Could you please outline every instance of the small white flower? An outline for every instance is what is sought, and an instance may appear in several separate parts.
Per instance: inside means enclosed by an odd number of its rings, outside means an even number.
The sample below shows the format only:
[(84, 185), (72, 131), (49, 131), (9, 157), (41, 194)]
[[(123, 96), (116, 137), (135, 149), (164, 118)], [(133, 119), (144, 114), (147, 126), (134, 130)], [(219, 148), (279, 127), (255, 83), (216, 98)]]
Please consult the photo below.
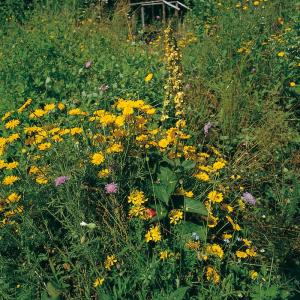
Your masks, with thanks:
[(263, 253), (265, 252), (265, 249), (261, 248), (263, 249), (260, 249), (260, 252)]
[(88, 224), (86, 222), (82, 221), (80, 224), (80, 226), (87, 226)]

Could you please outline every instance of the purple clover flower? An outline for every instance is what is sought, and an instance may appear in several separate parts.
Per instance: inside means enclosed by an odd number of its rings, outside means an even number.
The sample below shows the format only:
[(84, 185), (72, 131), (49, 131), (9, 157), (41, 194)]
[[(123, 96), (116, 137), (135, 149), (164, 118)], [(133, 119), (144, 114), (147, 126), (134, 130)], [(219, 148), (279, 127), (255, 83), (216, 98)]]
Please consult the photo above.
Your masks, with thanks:
[(117, 193), (118, 189), (118, 184), (117, 184), (113, 182), (105, 185), (105, 189), (106, 193), (111, 194)]
[(63, 184), (71, 178), (67, 176), (60, 176), (56, 178), (55, 181), (55, 186), (59, 186)]
[(205, 124), (203, 129), (204, 131), (205, 136), (207, 136), (209, 132), (209, 129), (214, 125), (210, 122), (209, 122)]
[(251, 205), (255, 205), (256, 204), (256, 200), (254, 196), (250, 193), (249, 192), (245, 192), (244, 194), (243, 192), (242, 198), (245, 202)]

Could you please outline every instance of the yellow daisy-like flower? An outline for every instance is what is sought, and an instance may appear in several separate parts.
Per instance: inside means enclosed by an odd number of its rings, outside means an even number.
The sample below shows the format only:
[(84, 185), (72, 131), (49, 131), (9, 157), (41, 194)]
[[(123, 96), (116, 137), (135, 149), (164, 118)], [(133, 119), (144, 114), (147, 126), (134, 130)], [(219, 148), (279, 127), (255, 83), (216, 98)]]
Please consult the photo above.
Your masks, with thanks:
[(183, 212), (179, 210), (175, 209), (174, 209), (170, 212), (169, 216), (170, 220), (170, 224), (174, 224), (175, 225), (180, 222), (183, 218)]
[(258, 273), (254, 270), (250, 270), (252, 271), (249, 271), (249, 275), (252, 280), (254, 280), (258, 277)]
[(211, 214), (209, 214), (208, 219), (208, 227), (212, 228), (216, 227), (217, 224), (219, 219), (218, 217), (215, 217)]
[(160, 229), (158, 225), (154, 226), (152, 226), (145, 235), (145, 238), (146, 242), (150, 242), (151, 241), (156, 242), (160, 241), (162, 237), (161, 236)]
[(168, 146), (170, 143), (171, 142), (167, 139), (163, 139), (158, 142), (159, 147), (164, 149), (164, 148), (168, 147)]
[(213, 255), (217, 256), (222, 259), (224, 255), (224, 252), (221, 246), (217, 244), (208, 244), (206, 247), (206, 254), (209, 255)]
[(106, 149), (106, 153), (110, 154), (113, 153), (118, 153), (123, 152), (124, 149), (121, 143), (116, 143), (114, 144), (108, 148)]
[(8, 113), (7, 111), (1, 119), (3, 121), (4, 121), (12, 115), (13, 111), (9, 111)]
[(284, 57), (285, 56), (285, 52), (283, 51), (279, 51), (281, 52), (277, 53), (277, 56), (280, 57)]
[(153, 77), (153, 73), (149, 73), (145, 78), (145, 80), (144, 78), (145, 82), (147, 82), (151, 81)]
[(35, 181), (38, 183), (38, 184), (43, 185), (48, 183), (48, 181), (44, 176), (40, 176), (38, 177), (37, 177)]
[(200, 172), (196, 174), (195, 177), (196, 179), (206, 182), (210, 180), (210, 178), (208, 174), (204, 172)]
[(257, 252), (253, 249), (255, 248), (248, 248), (250, 249), (246, 249), (246, 251), (247, 255), (251, 257), (255, 257), (257, 254)]
[(19, 162), (10, 162), (12, 163), (7, 163), (6, 165), (6, 169), (9, 170), (17, 168), (19, 166)]
[(42, 151), (46, 150), (50, 148), (51, 148), (51, 143), (49, 142), (45, 142), (47, 143), (43, 143), (39, 145), (38, 144), (38, 149)]
[(51, 104), (49, 104), (45, 105), (44, 110), (44, 111), (48, 112), (54, 110), (55, 108), (55, 104), (53, 103)]
[(58, 106), (57, 104), (59, 110), (64, 110), (65, 106), (61, 101), (59, 104), (58, 102)]
[(216, 203), (220, 203), (223, 199), (223, 194), (216, 191), (212, 191), (208, 194), (208, 198), (211, 202)]
[(130, 217), (140, 217), (141, 219), (145, 219), (145, 207), (143, 205), (139, 206), (141, 205), (135, 206), (135, 205), (131, 207), (128, 213)]
[(8, 202), (6, 203), (13, 203), (18, 202), (21, 198), (21, 196), (14, 192), (12, 193), (8, 196), (6, 201)]
[(189, 240), (185, 245), (186, 248), (191, 250), (195, 250), (196, 251), (200, 249), (200, 242), (198, 241)]
[(108, 168), (104, 168), (106, 169), (103, 169), (98, 172), (98, 176), (99, 178), (103, 178), (108, 177), (110, 172)]
[(99, 278), (96, 278), (93, 284), (93, 287), (96, 288), (103, 285), (105, 279), (103, 278), (97, 277)]
[(99, 165), (104, 162), (105, 158), (102, 152), (96, 152), (98, 153), (94, 153), (91, 157), (91, 160), (92, 164), (97, 165)]
[(206, 270), (206, 277), (208, 281), (212, 281), (216, 284), (218, 284), (220, 281), (220, 276), (213, 267), (209, 266), (208, 266)]
[(15, 183), (17, 181), (21, 179), (17, 176), (7, 176), (5, 177), (4, 178), (2, 182), (3, 185), (11, 185)]
[(3, 160), (0, 160), (0, 170), (6, 168), (7, 163)]
[(104, 265), (105, 269), (110, 270), (111, 270), (112, 267), (117, 263), (117, 259), (115, 255), (111, 255), (111, 256), (108, 255), (105, 260), (104, 263)]
[(160, 259), (160, 260), (164, 260), (163, 261), (167, 259), (169, 257), (169, 253), (166, 249), (166, 251), (162, 251), (159, 253)]
[(290, 87), (295, 87), (296, 85), (296, 83), (295, 82), (291, 82), (289, 83)]
[(83, 131), (83, 129), (78, 127), (75, 127), (70, 129), (70, 134), (72, 135), (81, 134)]
[(13, 129), (17, 127), (20, 123), (21, 122), (17, 119), (14, 119), (9, 121), (5, 124), (5, 128), (8, 129)]
[(248, 256), (248, 254), (246, 252), (242, 251), (238, 251), (240, 250), (236, 251), (236, 253), (235, 253), (238, 258), (247, 258)]

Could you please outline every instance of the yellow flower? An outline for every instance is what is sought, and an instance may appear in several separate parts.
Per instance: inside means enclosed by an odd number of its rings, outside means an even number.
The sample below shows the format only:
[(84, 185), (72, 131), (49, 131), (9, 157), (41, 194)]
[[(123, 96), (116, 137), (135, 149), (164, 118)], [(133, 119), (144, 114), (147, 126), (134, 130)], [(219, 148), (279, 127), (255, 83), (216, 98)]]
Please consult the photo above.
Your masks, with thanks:
[(42, 151), (46, 150), (50, 148), (51, 148), (51, 143), (49, 142), (45, 142), (47, 143), (43, 143), (39, 145), (38, 144), (38, 149)]
[(278, 55), (276, 56), (280, 57), (284, 57), (285, 56), (285, 52), (283, 51), (280, 52), (276, 54)]
[(152, 241), (157, 242), (161, 240), (161, 235), (160, 230), (158, 225), (154, 226), (152, 226), (145, 235), (146, 242), (148, 242)]
[(196, 178), (199, 180), (203, 181), (205, 182), (210, 180), (210, 178), (208, 174), (204, 172), (200, 172), (196, 174), (195, 177)]
[(111, 256), (108, 255), (105, 260), (104, 263), (104, 265), (105, 269), (110, 270), (111, 270), (112, 266), (113, 266), (117, 263), (117, 259), (116, 259), (115, 255), (111, 255)]
[(61, 101), (59, 104), (58, 102), (58, 109), (60, 110), (64, 110), (65, 106)]
[(29, 99), (19, 108), (18, 109), (18, 113), (20, 113), (24, 111), (27, 107), (28, 106), (31, 104), (32, 101), (33, 100)]
[(68, 115), (76, 116), (77, 115), (87, 115), (87, 113), (82, 111), (80, 108), (74, 108), (76, 109), (72, 109), (68, 111)]
[(29, 117), (30, 119), (37, 118), (44, 116), (47, 112), (42, 109), (37, 109), (29, 115)]
[(116, 126), (120, 127), (124, 126), (125, 122), (125, 117), (123, 116), (118, 116), (114, 119), (116, 120), (114, 121)]
[(13, 129), (17, 127), (20, 123), (20, 121), (16, 119), (12, 119), (14, 120), (9, 121), (5, 124), (5, 128), (8, 129)]
[(73, 135), (79, 134), (83, 132), (83, 129), (78, 127), (75, 127), (70, 129), (70, 134)]
[(194, 194), (192, 191), (185, 191), (184, 194), (186, 197), (191, 198), (195, 195)]
[(236, 222), (235, 224), (233, 220), (230, 216), (226, 216), (226, 218), (231, 225), (232, 225), (233, 229), (233, 230), (238, 231), (242, 230), (241, 229), (240, 227)]
[(107, 169), (103, 169), (98, 172), (98, 176), (99, 178), (103, 178), (108, 177), (110, 172), (109, 169), (105, 168)]
[(183, 218), (183, 212), (179, 210), (175, 209), (174, 209), (170, 212), (169, 216), (170, 220), (170, 224), (174, 224), (175, 225), (180, 222)]
[(143, 191), (134, 190), (136, 191), (132, 191), (128, 197), (128, 203), (131, 203), (135, 206), (140, 206), (146, 202), (147, 202), (148, 199), (145, 196)]
[(208, 219), (208, 227), (213, 228), (217, 225), (218, 221), (219, 218), (217, 217), (215, 217), (211, 214), (209, 214)]
[(254, 280), (258, 277), (258, 273), (256, 271), (252, 270), (250, 272), (249, 270), (249, 275), (252, 280)]
[(255, 257), (257, 254), (257, 252), (253, 249), (255, 248), (248, 248), (250, 249), (246, 249), (246, 251), (247, 255), (251, 257)]
[(99, 165), (104, 162), (105, 159), (103, 154), (102, 152), (98, 152), (98, 153), (93, 154), (91, 158), (91, 160), (92, 164), (97, 165)]
[(195, 251), (199, 250), (200, 246), (200, 242), (198, 241), (189, 240), (185, 245), (185, 247), (192, 250), (197, 250)]
[(11, 135), (7, 137), (7, 141), (10, 143), (11, 143), (20, 138), (20, 134), (18, 133), (15, 133), (11, 134)]
[(6, 168), (7, 163), (3, 160), (0, 160), (0, 170), (4, 168)]
[(242, 241), (243, 241), (245, 246), (250, 247), (252, 242), (247, 239), (242, 239)]
[(6, 165), (6, 169), (9, 170), (17, 168), (19, 166), (19, 162), (10, 162), (12, 163), (7, 163)]
[(135, 205), (131, 207), (128, 213), (130, 217), (141, 217), (139, 218), (144, 219), (146, 218), (145, 215), (145, 207), (143, 205), (139, 205), (135, 206)]
[(35, 166), (31, 166), (29, 170), (29, 174), (36, 174), (40, 173), (40, 172), (39, 168)]
[(3, 121), (4, 121), (12, 115), (13, 111), (8, 111), (10, 112), (6, 112), (5, 115), (0, 119)]
[(246, 252), (242, 251), (238, 251), (240, 250), (236, 251), (236, 253), (235, 253), (238, 258), (247, 258), (248, 256), (248, 254)]
[(223, 194), (216, 191), (212, 191), (208, 194), (208, 198), (211, 202), (216, 203), (220, 203), (223, 199)]
[(290, 82), (289, 86), (290, 84), (290, 87), (295, 87), (296, 85), (296, 83), (294, 82)]
[(167, 139), (163, 139), (158, 142), (159, 147), (164, 148), (165, 148), (169, 145), (170, 141)]
[(8, 176), (4, 177), (4, 178), (2, 182), (3, 185), (11, 185), (13, 184), (20, 179), (18, 176)]
[(147, 82), (151, 81), (153, 77), (153, 73), (149, 73), (145, 78), (145, 80), (144, 78), (145, 82)]
[(207, 255), (213, 255), (217, 256), (222, 259), (224, 255), (224, 252), (221, 246), (217, 244), (208, 244), (206, 247), (206, 251)]
[(103, 278), (97, 277), (99, 278), (96, 278), (93, 284), (93, 285), (96, 289), (97, 287), (103, 285), (105, 279)]
[(224, 233), (223, 235), (223, 239), (224, 239), (228, 240), (232, 238), (232, 234)]
[(7, 202), (10, 203), (18, 202), (21, 198), (21, 196), (14, 192), (10, 194), (7, 198)]
[(220, 276), (213, 267), (209, 266), (208, 266), (206, 270), (206, 277), (208, 281), (212, 281), (211, 280), (216, 284), (220, 282)]
[(160, 260), (166, 260), (169, 256), (169, 254), (167, 250), (166, 251), (162, 251), (159, 253), (160, 257)]
[(51, 103), (53, 104), (49, 104), (45, 105), (44, 110), (44, 111), (48, 112), (55, 109), (55, 104)]
[(254, 1), (253, 4), (255, 6), (259, 6), (260, 2), (258, 1)]
[(106, 152), (109, 154), (114, 153), (118, 153), (123, 152), (124, 148), (123, 150), (123, 147), (121, 143), (116, 143), (114, 144), (108, 148), (107, 147)]
[(49, 183), (48, 182), (48, 181), (44, 176), (40, 176), (36, 178), (35, 181), (39, 184), (41, 185)]

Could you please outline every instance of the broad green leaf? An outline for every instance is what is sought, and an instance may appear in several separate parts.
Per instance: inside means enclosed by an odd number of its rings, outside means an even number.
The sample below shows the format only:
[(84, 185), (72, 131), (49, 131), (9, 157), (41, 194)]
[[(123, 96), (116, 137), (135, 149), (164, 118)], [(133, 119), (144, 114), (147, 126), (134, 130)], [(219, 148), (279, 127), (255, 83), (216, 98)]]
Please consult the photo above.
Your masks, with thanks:
[(207, 233), (207, 229), (206, 226), (197, 224), (191, 222), (185, 221), (184, 223), (180, 224), (180, 230), (183, 237), (187, 237), (187, 239), (189, 239), (191, 238), (193, 233), (195, 233), (199, 235), (199, 239), (203, 241), (206, 240)]
[(160, 184), (156, 184), (155, 183), (154, 188), (155, 197), (163, 202), (164, 202), (167, 206), (171, 195), (171, 194), (167, 192), (165, 185)]
[(184, 160), (186, 161), (183, 161), (181, 165), (183, 168), (183, 169), (187, 171), (193, 169), (196, 165), (197, 164), (193, 161), (189, 160)]
[(161, 184), (165, 185), (168, 194), (172, 194), (174, 191), (176, 187), (177, 181), (177, 177), (175, 173), (173, 171), (166, 167), (161, 167), (160, 170), (160, 174), (159, 172), (158, 179), (159, 179)]
[(159, 299), (168, 300), (180, 300), (184, 299), (186, 293), (189, 288), (190, 287), (181, 287), (179, 288), (170, 294), (166, 297), (161, 298)]
[(54, 285), (53, 283), (49, 282), (47, 284), (47, 290), (49, 295), (54, 299), (58, 299), (58, 298), (61, 293)]
[(187, 212), (200, 214), (205, 216), (209, 215), (208, 214), (207, 210), (204, 204), (198, 200), (197, 200), (190, 198), (186, 198), (185, 196), (184, 201), (184, 211)]

